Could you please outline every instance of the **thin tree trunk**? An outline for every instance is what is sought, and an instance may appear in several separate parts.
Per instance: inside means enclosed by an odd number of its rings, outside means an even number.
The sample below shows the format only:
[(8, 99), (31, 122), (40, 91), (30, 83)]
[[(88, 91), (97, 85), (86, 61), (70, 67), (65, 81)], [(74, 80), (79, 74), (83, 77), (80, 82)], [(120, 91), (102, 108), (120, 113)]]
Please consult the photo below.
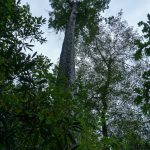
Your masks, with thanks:
[(106, 121), (106, 116), (107, 106), (108, 108), (106, 100), (104, 98), (102, 101), (103, 108), (102, 111), (102, 117), (101, 115), (102, 121), (102, 131), (103, 137), (108, 137), (108, 133)]
[[(107, 102), (108, 104), (107, 98), (107, 94), (108, 96), (109, 89), (111, 78), (111, 63), (112, 63), (111, 59), (110, 59), (107, 65), (108, 69), (107, 78), (103, 91), (104, 90), (101, 96), (102, 102), (102, 107), (103, 105), (102, 112), (102, 117), (101, 115), (102, 123), (102, 134), (104, 138), (108, 138), (108, 132), (106, 120), (106, 114), (108, 109), (108, 105)], [(109, 145), (107, 148), (107, 146), (103, 149), (106, 150), (110, 150)]]
[(72, 5), (72, 10), (69, 19), (68, 24), (66, 28), (65, 35), (62, 47), (61, 55), (60, 56), (59, 69), (59, 73), (58, 75), (59, 79), (64, 80), (66, 81), (60, 81), (58, 82), (63, 82), (67, 86), (71, 85), (74, 82), (75, 78), (75, 58), (74, 41), (74, 36), (76, 20), (77, 12), (77, 7), (78, 3), (77, 2), (73, 2)]
[[(102, 107), (103, 105), (101, 118), (102, 122), (102, 134), (104, 138), (108, 138), (108, 132), (106, 120), (106, 113), (108, 108), (107, 101), (107, 97), (106, 99), (108, 92), (107, 94), (109, 85), (107, 84), (107, 80), (106, 83), (104, 87), (105, 88), (104, 93), (103, 92), (101, 97), (102, 99)], [(103, 150), (109, 150), (109, 148), (106, 144)]]
[(102, 109), (102, 133), (104, 137), (108, 137), (108, 133), (106, 121), (106, 113), (108, 109), (108, 105), (107, 102), (108, 104), (107, 97), (108, 94), (109, 90), (108, 92), (109, 89), (111, 77), (111, 66), (112, 60), (110, 59), (107, 65), (108, 69), (107, 75), (107, 79), (105, 85), (103, 89), (103, 92), (101, 96), (103, 108)]

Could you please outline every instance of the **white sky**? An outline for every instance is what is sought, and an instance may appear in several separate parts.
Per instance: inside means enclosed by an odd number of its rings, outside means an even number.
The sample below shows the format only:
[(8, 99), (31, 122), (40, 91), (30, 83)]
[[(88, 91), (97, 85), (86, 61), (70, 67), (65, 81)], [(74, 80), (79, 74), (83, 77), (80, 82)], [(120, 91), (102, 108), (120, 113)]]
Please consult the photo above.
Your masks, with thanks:
[[(140, 21), (146, 21), (147, 19), (147, 14), (150, 13), (150, 0), (111, 0), (110, 4), (109, 5), (109, 9), (105, 11), (105, 15), (108, 16), (116, 15), (122, 8), (123, 10), (123, 19), (125, 19), (128, 23), (129, 25), (135, 27), (133, 28), (137, 29), (137, 23)], [(61, 49), (63, 38), (64, 37), (62, 33), (60, 33), (56, 35), (54, 31), (49, 29), (48, 29), (47, 25), (42, 28), (45, 33), (44, 35), (47, 39), (47, 43), (42, 45), (35, 43), (35, 50), (47, 56), (51, 59), (52, 62), (56, 63), (59, 57), (61, 50)], [(22, 3), (28, 3), (30, 6), (33, 16), (42, 16), (48, 20), (49, 16), (48, 15), (49, 8), (50, 10), (49, 0), (22, 0)]]

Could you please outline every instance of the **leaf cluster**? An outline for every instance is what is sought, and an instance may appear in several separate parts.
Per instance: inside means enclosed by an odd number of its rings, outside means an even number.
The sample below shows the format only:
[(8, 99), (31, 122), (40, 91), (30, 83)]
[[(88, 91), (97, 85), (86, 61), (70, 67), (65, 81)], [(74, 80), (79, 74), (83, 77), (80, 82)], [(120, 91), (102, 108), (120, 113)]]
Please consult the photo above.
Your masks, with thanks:
[[(107, 8), (108, 8), (108, 2), (109, 4), (110, 0), (104, 0), (100, 1), (98, 0), (92, 1), (94, 0), (85, 0), (81, 1), (77, 1), (78, 5), (77, 11), (78, 11), (76, 19), (76, 30), (75, 32), (78, 37), (79, 34), (83, 35), (88, 38), (88, 36), (90, 37), (94, 37), (96, 33), (98, 26), (98, 25), (100, 18), (100, 12)], [(50, 2), (52, 9), (49, 14), (50, 17), (49, 22), (49, 28), (53, 28), (57, 31), (56, 32), (60, 31), (64, 31), (66, 28), (71, 11), (73, 3), (75, 3), (74, 1), (66, 0), (50, 0)]]
[[(136, 94), (137, 92), (137, 98), (136, 96), (135, 102), (137, 105), (141, 105), (141, 107), (144, 113), (149, 115), (150, 113), (150, 69), (148, 65), (148, 67), (145, 72), (144, 70), (142, 77), (141, 75), (141, 79), (143, 80), (143, 84), (142, 87), (139, 87), (135, 89)], [(144, 40), (136, 40), (135, 43), (138, 47), (138, 49), (134, 55), (135, 56), (135, 60), (139, 60), (146, 57), (148, 58), (148, 64), (149, 64), (150, 48), (150, 14), (148, 14), (147, 17), (147, 22), (142, 22), (144, 21), (139, 22), (138, 26), (143, 26), (143, 29), (142, 29)]]

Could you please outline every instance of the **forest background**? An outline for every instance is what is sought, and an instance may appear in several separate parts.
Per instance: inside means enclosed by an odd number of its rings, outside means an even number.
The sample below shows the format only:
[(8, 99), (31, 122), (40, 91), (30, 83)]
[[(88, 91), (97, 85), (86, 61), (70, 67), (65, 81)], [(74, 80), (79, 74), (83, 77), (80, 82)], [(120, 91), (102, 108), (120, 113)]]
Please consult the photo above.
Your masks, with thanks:
[[(0, 149), (5, 150), (34, 150), (50, 150), (111, 150), (146, 150), (150, 149), (150, 62), (149, 58), (150, 54), (150, 14), (147, 14), (146, 20), (138, 23), (141, 28), (140, 34), (123, 19), (122, 10), (113, 16), (102, 16), (101, 14), (109, 5), (110, 0), (80, 0), (49, 0), (48, 4), (52, 9), (48, 10), (48, 20), (41, 16), (33, 16), (30, 12), (30, 5), (26, 4), (22, 5), (20, 0), (1, 0), (0, 3)], [(39, 52), (39, 46), (33, 47), (36, 42), (42, 45), (43, 49), (47, 40), (44, 33), (41, 29), (46, 25), (54, 32), (46, 32), (54, 37), (54, 33), (64, 32), (64, 37), (59, 62), (54, 64), (50, 59)], [(52, 52), (53, 46), (49, 45), (47, 48)]]

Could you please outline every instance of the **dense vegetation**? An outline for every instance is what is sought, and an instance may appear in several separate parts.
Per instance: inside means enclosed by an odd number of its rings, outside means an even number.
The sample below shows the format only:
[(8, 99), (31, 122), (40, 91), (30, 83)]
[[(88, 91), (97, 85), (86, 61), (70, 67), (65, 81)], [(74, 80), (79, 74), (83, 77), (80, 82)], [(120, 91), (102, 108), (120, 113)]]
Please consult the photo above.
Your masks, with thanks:
[[(108, 18), (103, 18), (99, 13), (108, 7), (109, 0), (88, 0), (49, 0), (52, 8), (49, 21), (49, 28), (53, 28), (57, 31), (65, 31), (65, 36), (59, 65), (55, 65), (51, 63), (50, 59), (33, 51), (34, 41), (44, 44), (46, 40), (43, 36), (41, 28), (46, 22), (45, 18), (32, 16), (29, 5), (21, 5), (20, 0), (1, 0), (0, 3), (0, 150), (111, 150), (150, 150), (150, 66), (149, 62), (150, 50), (150, 15), (147, 16), (148, 21), (139, 23), (143, 28), (143, 35), (140, 35), (122, 19), (122, 12), (119, 12), (117, 16), (112, 16)], [(76, 65), (76, 73), (74, 71)]]

